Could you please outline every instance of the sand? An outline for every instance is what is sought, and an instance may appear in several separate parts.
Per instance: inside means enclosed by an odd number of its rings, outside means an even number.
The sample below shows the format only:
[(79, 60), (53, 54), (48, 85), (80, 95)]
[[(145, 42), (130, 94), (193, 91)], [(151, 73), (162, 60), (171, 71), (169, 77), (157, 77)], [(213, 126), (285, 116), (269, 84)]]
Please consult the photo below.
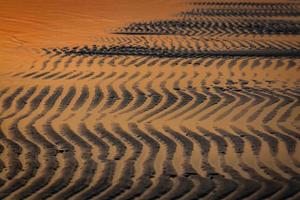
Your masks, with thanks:
[(0, 20), (0, 199), (79, 199), (129, 199), (209, 199), (300, 199), (300, 194), (300, 52), (300, 4), (295, 1), (178, 1), (113, 1), (40, 1), (1, 1)]

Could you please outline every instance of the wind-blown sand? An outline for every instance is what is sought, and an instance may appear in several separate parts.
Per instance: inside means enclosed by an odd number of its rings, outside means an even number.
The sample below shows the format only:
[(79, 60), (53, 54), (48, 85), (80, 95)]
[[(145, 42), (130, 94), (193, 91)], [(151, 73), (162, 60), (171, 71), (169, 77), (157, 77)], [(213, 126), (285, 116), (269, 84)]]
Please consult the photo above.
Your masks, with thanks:
[(21, 2), (15, 1), (3, 2), (0, 11), (0, 179), (0, 199), (60, 199), (123, 199), (210, 199), (300, 199), (300, 193), (300, 60), (300, 4), (296, 1), (159, 1), (102, 1), (41, 1), (26, 0)]

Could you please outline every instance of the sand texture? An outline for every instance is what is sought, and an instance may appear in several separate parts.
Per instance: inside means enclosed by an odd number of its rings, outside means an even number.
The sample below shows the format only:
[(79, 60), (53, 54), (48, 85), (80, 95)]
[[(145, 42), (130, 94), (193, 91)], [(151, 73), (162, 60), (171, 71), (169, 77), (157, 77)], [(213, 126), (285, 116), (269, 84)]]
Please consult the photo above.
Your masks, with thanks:
[(1, 2), (0, 17), (0, 200), (41, 200), (45, 199), (62, 200), (66, 199), (83, 200), (87, 199), (104, 200), (147, 200), (158, 199), (169, 200), (224, 199), (229, 200), (300, 199), (300, 2), (295, 0), (267, 1), (235, 1), (231, 0), (205, 1), (160, 0), (148, 1), (105, 0), (101, 1), (66, 0), (58, 1), (11, 0)]

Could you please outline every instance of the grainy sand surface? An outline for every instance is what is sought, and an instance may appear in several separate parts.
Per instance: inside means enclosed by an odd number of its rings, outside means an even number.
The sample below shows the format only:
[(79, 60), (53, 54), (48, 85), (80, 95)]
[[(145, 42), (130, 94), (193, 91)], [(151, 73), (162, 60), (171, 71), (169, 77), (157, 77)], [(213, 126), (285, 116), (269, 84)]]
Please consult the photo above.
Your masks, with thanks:
[(188, 200), (201, 199), (213, 200), (222, 199), (300, 199), (300, 1), (226, 1), (138, 0), (126, 1), (66, 0), (54, 1), (18, 0), (0, 1), (0, 199), (16, 200), (67, 199), (126, 200), (137, 199), (184, 199)]

